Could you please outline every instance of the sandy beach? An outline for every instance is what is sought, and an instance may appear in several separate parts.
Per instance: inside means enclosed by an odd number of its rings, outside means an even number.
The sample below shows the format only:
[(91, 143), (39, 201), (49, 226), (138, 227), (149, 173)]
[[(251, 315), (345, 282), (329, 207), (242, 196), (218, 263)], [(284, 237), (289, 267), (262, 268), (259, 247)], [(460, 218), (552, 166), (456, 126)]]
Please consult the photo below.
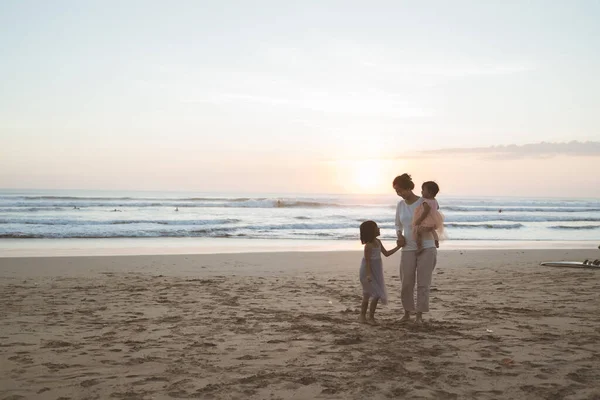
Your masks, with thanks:
[(0, 399), (302, 399), (388, 399), (403, 398), (466, 399), (600, 399), (600, 270), (540, 267), (539, 261), (600, 259), (599, 250), (451, 250), (441, 251), (434, 273), (430, 312), (425, 326), (398, 323), (402, 312), (399, 297), (398, 254), (383, 260), (391, 303), (378, 309), (379, 326), (360, 325), (357, 321), (361, 295), (358, 274), (361, 252), (308, 252), (196, 255), (0, 258)]

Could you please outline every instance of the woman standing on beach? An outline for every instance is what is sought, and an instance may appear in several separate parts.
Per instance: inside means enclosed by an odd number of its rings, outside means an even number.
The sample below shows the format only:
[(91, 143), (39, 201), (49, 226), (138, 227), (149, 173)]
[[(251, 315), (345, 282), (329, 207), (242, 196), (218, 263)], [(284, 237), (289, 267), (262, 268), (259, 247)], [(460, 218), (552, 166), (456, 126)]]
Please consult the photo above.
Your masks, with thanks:
[[(437, 249), (431, 232), (422, 232), (422, 251), (417, 253), (417, 243), (413, 237), (412, 228), (414, 213), (417, 208), (423, 203), (423, 199), (413, 193), (414, 184), (410, 175), (404, 174), (394, 178), (393, 187), (402, 200), (397, 205), (395, 225), (398, 239), (397, 244), (402, 247), (400, 267), (400, 278), (402, 283), (401, 294), (401, 300), (405, 312), (400, 322), (410, 321), (410, 314), (416, 312), (416, 323), (423, 323), (422, 313), (429, 311), (429, 295), (432, 275), (437, 259)], [(415, 282), (417, 286), (416, 306), (415, 308), (414, 292)]]

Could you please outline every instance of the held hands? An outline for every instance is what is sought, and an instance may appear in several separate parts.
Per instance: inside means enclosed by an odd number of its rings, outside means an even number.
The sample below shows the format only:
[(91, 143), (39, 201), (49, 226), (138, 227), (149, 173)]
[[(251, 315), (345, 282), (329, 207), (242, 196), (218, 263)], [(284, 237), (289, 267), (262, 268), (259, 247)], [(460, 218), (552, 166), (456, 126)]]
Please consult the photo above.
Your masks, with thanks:
[(372, 279), (371, 274), (367, 274), (367, 277), (366, 278), (368, 282), (372, 282)]
[(396, 242), (396, 243), (398, 247), (399, 248), (400, 248), (404, 246), (406, 242), (404, 237), (399, 237)]

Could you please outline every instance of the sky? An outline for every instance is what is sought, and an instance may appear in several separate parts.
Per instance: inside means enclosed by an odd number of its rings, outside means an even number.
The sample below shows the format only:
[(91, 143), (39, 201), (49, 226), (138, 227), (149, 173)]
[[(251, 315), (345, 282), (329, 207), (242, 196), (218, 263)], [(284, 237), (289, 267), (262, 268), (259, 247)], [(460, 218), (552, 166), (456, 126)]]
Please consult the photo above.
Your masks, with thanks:
[(394, 176), (408, 171), (417, 182), (436, 179), (444, 193), (454, 195), (600, 197), (600, 78), (600, 1), (315, 1), (297, 2), (267, 1), (30, 1), (2, 0), (0, 10), (0, 188), (21, 188), (306, 193), (388, 193)]

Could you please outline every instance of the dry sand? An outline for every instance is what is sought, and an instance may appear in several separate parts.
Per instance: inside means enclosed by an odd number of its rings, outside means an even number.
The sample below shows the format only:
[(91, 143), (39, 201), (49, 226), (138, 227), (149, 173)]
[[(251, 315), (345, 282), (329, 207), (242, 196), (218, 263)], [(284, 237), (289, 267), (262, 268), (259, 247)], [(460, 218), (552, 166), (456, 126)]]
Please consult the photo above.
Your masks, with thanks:
[(399, 254), (384, 260), (390, 304), (378, 309), (379, 327), (357, 324), (360, 293), (358, 278), (360, 252), (294, 253), (110, 257), (0, 258), (0, 399), (166, 399), (203, 398), (226, 399), (384, 399), (402, 398), (477, 399), (600, 399), (600, 271), (541, 267), (537, 263), (546, 260), (600, 258), (599, 250), (473, 250), (440, 252), (425, 327), (398, 323), (401, 313), (398, 272)]

